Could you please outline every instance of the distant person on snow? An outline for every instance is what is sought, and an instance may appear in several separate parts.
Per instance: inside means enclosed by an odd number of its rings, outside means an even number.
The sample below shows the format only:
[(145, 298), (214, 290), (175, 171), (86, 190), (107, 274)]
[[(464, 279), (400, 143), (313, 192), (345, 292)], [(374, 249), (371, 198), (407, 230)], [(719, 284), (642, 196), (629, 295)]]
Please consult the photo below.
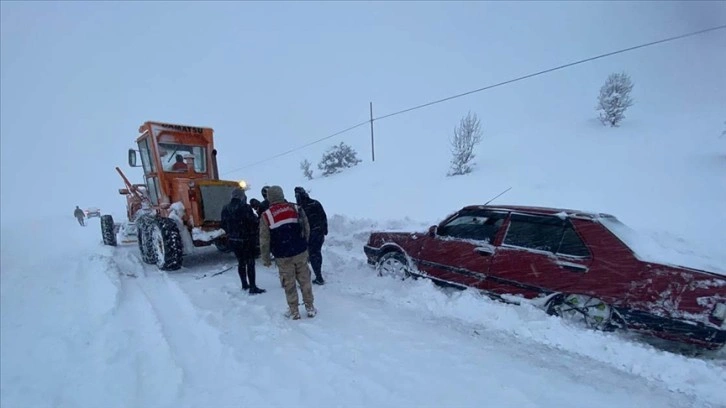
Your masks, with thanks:
[(323, 285), (324, 281), (321, 270), (322, 264), (322, 255), (321, 251), (325, 238), (328, 233), (328, 227), (327, 216), (320, 202), (311, 198), (303, 187), (295, 187), (295, 195), (297, 204), (302, 208), (308, 220), (310, 228), (310, 234), (308, 242), (308, 246), (309, 260), (316, 278), (311, 282), (318, 285)]
[(283, 284), (289, 309), (286, 316), (294, 320), (300, 319), (298, 304), (299, 300), (296, 281), (300, 288), (308, 317), (314, 317), (317, 312), (313, 305), (314, 300), (308, 263), (307, 242), (310, 231), (308, 222), (303, 209), (286, 201), (281, 186), (271, 186), (267, 191), (271, 207), (263, 213), (259, 223), (260, 235), (261, 257), (265, 266), (271, 266), (271, 259), (270, 254), (274, 255)]
[(243, 189), (239, 188), (234, 188), (230, 202), (222, 209), (221, 220), (222, 228), (225, 230), (229, 244), (233, 251), (238, 261), (238, 273), (241, 280), (243, 290), (248, 290), (251, 295), (267, 292), (266, 290), (256, 287), (256, 280), (255, 262), (256, 252), (256, 240), (257, 234), (256, 230), (258, 221), (250, 206), (246, 202), (247, 199)]
[(85, 216), (85, 215), (84, 211), (79, 208), (79, 206), (76, 206), (74, 213), (74, 215), (77, 219), (79, 223), (81, 226), (85, 226), (84, 220)]
[(187, 165), (184, 161), (183, 157), (180, 153), (175, 156), (176, 161), (172, 167), (172, 171), (177, 172), (185, 172), (189, 169)]

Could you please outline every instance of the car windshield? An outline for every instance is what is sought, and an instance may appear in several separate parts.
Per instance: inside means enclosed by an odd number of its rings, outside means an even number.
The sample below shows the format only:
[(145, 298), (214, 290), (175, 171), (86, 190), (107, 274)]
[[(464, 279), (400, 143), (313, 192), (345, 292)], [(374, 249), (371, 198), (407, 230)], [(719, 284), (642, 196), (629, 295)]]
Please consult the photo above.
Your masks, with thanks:
[(696, 254), (689, 250), (682, 249), (678, 239), (661, 235), (639, 233), (632, 229), (613, 216), (603, 214), (598, 217), (598, 221), (634, 252), (635, 257), (644, 262), (690, 267), (695, 269), (706, 270), (726, 275), (726, 268), (719, 266), (714, 262), (704, 256)]
[(187, 167), (185, 163), (185, 158), (190, 157), (194, 157), (194, 167), (193, 171), (197, 173), (202, 173), (206, 172), (206, 150), (204, 147), (169, 143), (159, 143), (159, 153), (163, 170), (167, 172), (187, 172)]

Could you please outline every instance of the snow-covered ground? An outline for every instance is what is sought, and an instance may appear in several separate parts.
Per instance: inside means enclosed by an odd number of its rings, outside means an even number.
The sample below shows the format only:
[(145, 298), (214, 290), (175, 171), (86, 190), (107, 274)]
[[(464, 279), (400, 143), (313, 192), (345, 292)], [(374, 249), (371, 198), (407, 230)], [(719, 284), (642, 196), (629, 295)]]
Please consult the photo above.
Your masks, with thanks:
[[(511, 186), (494, 204), (550, 206), (613, 214), (648, 240), (639, 240), (643, 256), (726, 274), (726, 137), (720, 137), (726, 117), (726, 36), (723, 31), (622, 54), (375, 122), (376, 162), (369, 161), (370, 132), (365, 126), (320, 144), (239, 171), (234, 170), (357, 123), (358, 101), (366, 118), (369, 99), (374, 100), (376, 116), (601, 52), (678, 33), (679, 18), (643, 23), (646, 14), (624, 14), (625, 20), (606, 18), (599, 29), (577, 15), (549, 22), (577, 41), (568, 48), (536, 31), (541, 19), (533, 2), (522, 6), (530, 16), (505, 16), (490, 34), (468, 33), (477, 23), (452, 25), (451, 32), (498, 40), (464, 51), (447, 42), (407, 56), (409, 43), (386, 36), (391, 45), (385, 58), (354, 46), (347, 49), (390, 73), (381, 83), (351, 60), (338, 67), (338, 48), (319, 48), (336, 63), (316, 61), (302, 44), (286, 63), (271, 64), (263, 57), (250, 57), (227, 42), (240, 33), (220, 35), (220, 52), (247, 57), (229, 65), (235, 76), (254, 68), (270, 78), (258, 78), (266, 95), (271, 82), (281, 82), (267, 105), (248, 92), (251, 82), (230, 80), (211, 59), (196, 71), (165, 69), (151, 76), (147, 66), (118, 86), (129, 94), (107, 93), (125, 106), (122, 110), (98, 103), (98, 90), (107, 87), (108, 70), (98, 65), (104, 83), (83, 94), (65, 77), (47, 77), (73, 89), (56, 98), (30, 93), (36, 101), (18, 105), (27, 116), (3, 115), (3, 124), (20, 117), (17, 129), (27, 129), (26, 117), (45, 125), (35, 132), (54, 136), (51, 144), (38, 143), (27, 156), (6, 144), (19, 133), (3, 131), (3, 201), (0, 244), (0, 407), (5, 408), (46, 407), (132, 407), (327, 406), (668, 407), (726, 407), (726, 357), (723, 352), (694, 357), (668, 352), (626, 334), (595, 332), (573, 327), (533, 307), (501, 304), (469, 291), (447, 291), (424, 280), (398, 281), (377, 277), (364, 260), (363, 246), (371, 230), (423, 230), (465, 205), (482, 204)], [(134, 127), (146, 120), (175, 120), (214, 127), (222, 177), (251, 182), (250, 199), (266, 184), (280, 184), (291, 199), (293, 186), (304, 186), (327, 208), (331, 232), (323, 249), (326, 286), (314, 288), (319, 315), (295, 322), (284, 319), (285, 300), (275, 269), (258, 266), (258, 283), (269, 292), (252, 298), (241, 291), (235, 269), (211, 276), (236, 264), (232, 256), (209, 248), (185, 258), (182, 270), (164, 274), (140, 261), (136, 246), (103, 247), (97, 217), (84, 229), (56, 202), (99, 206), (119, 220), (125, 217), (119, 179), (113, 169), (133, 144)], [(626, 70), (634, 80), (634, 103), (620, 128), (603, 128), (595, 119), (595, 95), (609, 73)], [(474, 173), (448, 178), (449, 138), (460, 117), (470, 110), (480, 117), (485, 138), (477, 148)], [(321, 152), (343, 140), (355, 148), (364, 162), (338, 175), (305, 180), (298, 166), (304, 158), (316, 163)], [(43, 185), (15, 177), (58, 155), (58, 143), (78, 147), (55, 134), (58, 126), (88, 147), (75, 164), (69, 149), (58, 172), (34, 174)], [(201, 98), (172, 98), (148, 78), (168, 78), (169, 84), (207, 84), (213, 74), (226, 82)], [(521, 40), (531, 48), (515, 48), (506, 35), (513, 20), (523, 29), (534, 25)], [(27, 83), (3, 78), (3, 88), (48, 92), (36, 83), (45, 72)], [(168, 45), (146, 30), (137, 30), (153, 55)], [(63, 111), (59, 103), (71, 95), (91, 102), (93, 110), (63, 102), (79, 110)], [(302, 62), (332, 78), (290, 76)], [(44, 35), (73, 43), (96, 34), (67, 36), (63, 26)], [(393, 14), (391, 24), (412, 41), (424, 42)], [(33, 47), (23, 42), (16, 50), (17, 72), (29, 69), (22, 57)], [(310, 85), (293, 96), (283, 80)], [(419, 72), (416, 66), (435, 62), (441, 63), (440, 71)], [(632, 30), (643, 24), (644, 33), (612, 30), (611, 20)], [(142, 182), (140, 170), (122, 167), (133, 183)], [(99, 54), (95, 42), (92, 48), (72, 48), (84, 56)], [(346, 84), (358, 81), (366, 91), (350, 94)], [(82, 117), (96, 117), (103, 127), (92, 128)], [(98, 201), (75, 203), (78, 191)], [(37, 111), (40, 100), (53, 101), (52, 109)], [(140, 55), (123, 34), (119, 44)], [(16, 106), (14, 100), (3, 92), (3, 107)], [(86, 71), (68, 68), (85, 84)], [(372, 22), (357, 34), (367, 40)], [(274, 65), (292, 69), (277, 76)], [(315, 105), (313, 110), (298, 110), (303, 103)], [(113, 59), (113, 68), (129, 67)], [(85, 126), (66, 129), (71, 121)], [(64, 127), (54, 119), (68, 117)], [(35, 215), (40, 205), (48, 215)], [(195, 99), (204, 105), (184, 105)], [(290, 36), (290, 43), (306, 43)]]
[[(573, 328), (533, 307), (505, 305), (470, 292), (446, 291), (425, 280), (401, 281), (377, 277), (366, 263), (361, 249), (371, 228), (420, 228), (426, 225), (406, 221), (382, 222), (333, 216), (324, 254), (328, 285), (314, 288), (319, 316), (293, 323), (282, 316), (286, 302), (275, 271), (258, 265), (259, 284), (269, 292), (254, 297), (240, 291), (235, 268), (216, 276), (210, 276), (235, 264), (233, 257), (208, 248), (187, 259), (184, 269), (167, 274), (141, 262), (135, 246), (105, 247), (100, 243), (98, 220), (91, 220), (87, 228), (79, 228), (73, 219), (44, 219), (20, 231), (4, 231), (2, 251), (1, 403), (3, 407), (50, 406), (88, 407), (309, 406), (491, 406), (546, 407), (585, 401), (591, 407), (726, 407), (726, 364), (720, 359), (691, 358), (662, 351), (625, 337)], [(27, 257), (25, 247), (43, 248)]]

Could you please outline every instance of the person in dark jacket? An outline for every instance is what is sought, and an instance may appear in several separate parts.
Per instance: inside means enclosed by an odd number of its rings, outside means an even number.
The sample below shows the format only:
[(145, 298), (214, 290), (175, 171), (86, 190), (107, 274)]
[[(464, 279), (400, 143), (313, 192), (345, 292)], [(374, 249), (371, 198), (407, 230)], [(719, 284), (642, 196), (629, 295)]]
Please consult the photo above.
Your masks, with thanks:
[(256, 282), (255, 262), (258, 219), (253, 212), (251, 207), (247, 203), (247, 199), (243, 189), (239, 188), (235, 188), (232, 193), (232, 197), (229, 204), (222, 209), (221, 220), (222, 228), (225, 230), (229, 244), (235, 254), (238, 261), (238, 271), (241, 281), (243, 290), (249, 290), (249, 294), (257, 294), (266, 292), (266, 290), (257, 287)]
[(255, 212), (255, 213), (258, 217), (261, 216), (260, 205), (261, 205), (260, 201), (254, 198), (251, 198), (249, 204), (251, 207)]
[(74, 211), (74, 215), (77, 219), (79, 223), (81, 226), (85, 226), (84, 220), (85, 216), (85, 215), (84, 211), (79, 208), (77, 205)]
[(268, 200), (268, 193), (269, 185), (268, 187), (267, 185), (262, 187), (261, 192), (263, 199), (259, 206), (259, 211), (258, 213), (261, 217), (261, 214), (265, 212), (270, 207), (270, 203)]
[(313, 283), (319, 285), (323, 285), (324, 281), (321, 270), (322, 266), (322, 254), (321, 250), (326, 236), (328, 233), (328, 227), (327, 216), (320, 202), (311, 198), (304, 188), (300, 187), (294, 189), (297, 204), (301, 207), (307, 216), (310, 228), (310, 234), (308, 242), (308, 248), (309, 258), (315, 277)]
[(250, 199), (250, 206), (254, 211), (257, 217), (257, 225), (255, 226), (256, 246), (256, 252), (255, 256), (256, 258), (260, 256), (259, 230), (259, 216), (260, 218), (262, 213), (260, 210), (260, 201), (254, 198)]

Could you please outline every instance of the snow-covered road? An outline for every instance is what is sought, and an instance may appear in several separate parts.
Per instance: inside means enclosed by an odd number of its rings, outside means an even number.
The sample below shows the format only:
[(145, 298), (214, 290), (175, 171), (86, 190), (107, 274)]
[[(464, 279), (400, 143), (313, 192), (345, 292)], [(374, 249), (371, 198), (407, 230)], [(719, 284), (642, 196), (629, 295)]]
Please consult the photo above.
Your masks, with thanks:
[[(213, 277), (206, 276), (235, 263), (233, 257), (208, 249), (186, 259), (183, 270), (166, 274), (140, 262), (135, 246), (111, 248), (100, 245), (97, 221), (86, 228), (74, 227), (71, 219), (45, 223), (55, 234), (33, 234), (33, 229), (3, 233), (2, 260), (2, 306), (1, 405), (5, 407), (44, 406), (98, 407), (299, 406), (486, 406), (547, 407), (560, 405), (598, 407), (726, 407), (726, 372), (722, 361), (691, 358), (664, 352), (619, 336), (576, 329), (531, 307), (503, 305), (467, 291), (448, 293), (424, 280), (401, 282), (377, 277), (365, 264), (361, 247), (371, 223), (334, 217), (324, 255), (327, 286), (314, 288), (319, 316), (294, 322), (284, 318), (285, 301), (275, 270), (258, 266), (258, 283), (269, 292), (255, 297), (241, 292), (235, 269)], [(42, 249), (32, 258), (20, 250), (31, 245)]]

